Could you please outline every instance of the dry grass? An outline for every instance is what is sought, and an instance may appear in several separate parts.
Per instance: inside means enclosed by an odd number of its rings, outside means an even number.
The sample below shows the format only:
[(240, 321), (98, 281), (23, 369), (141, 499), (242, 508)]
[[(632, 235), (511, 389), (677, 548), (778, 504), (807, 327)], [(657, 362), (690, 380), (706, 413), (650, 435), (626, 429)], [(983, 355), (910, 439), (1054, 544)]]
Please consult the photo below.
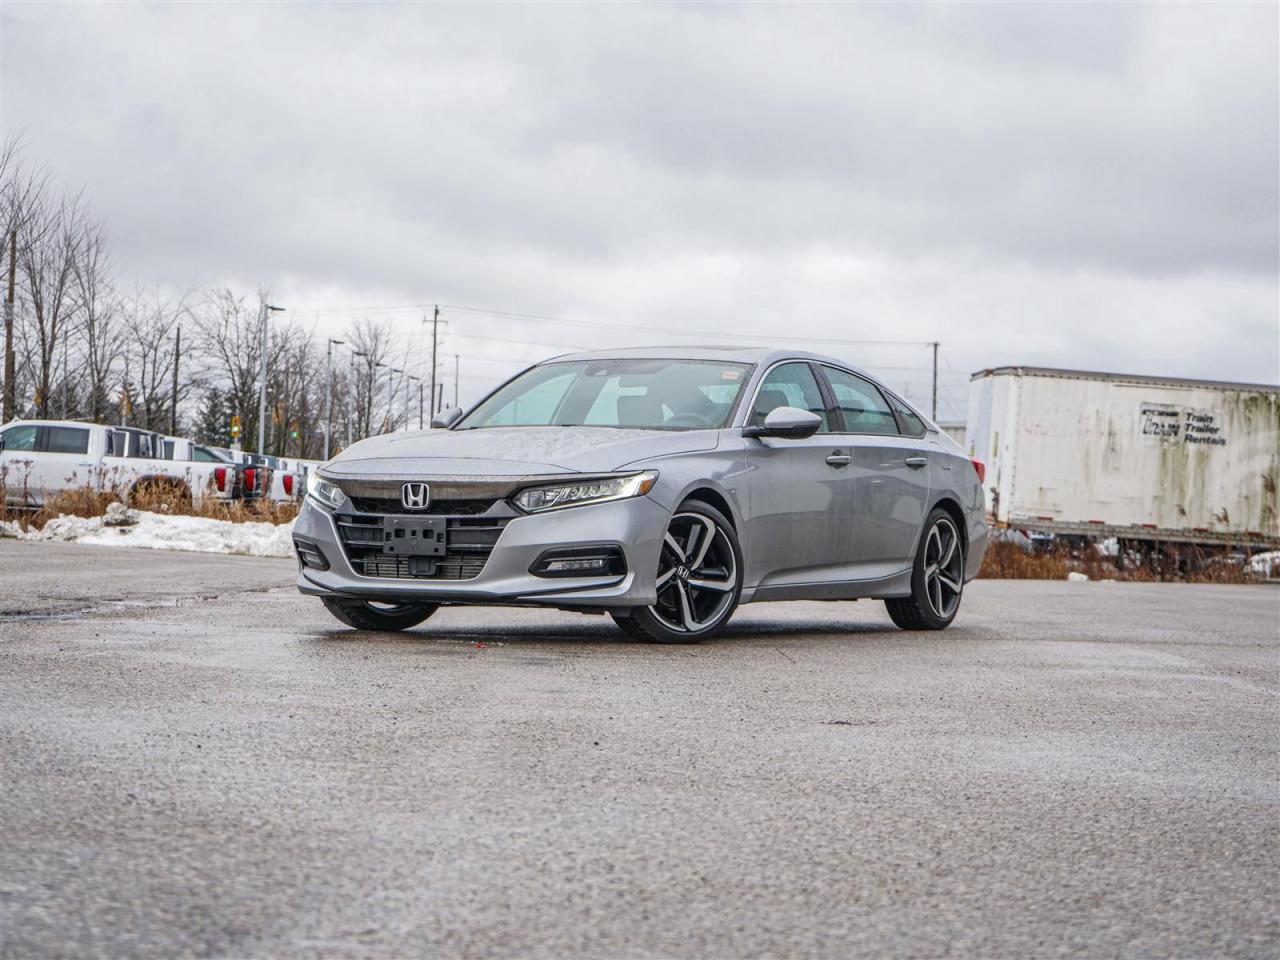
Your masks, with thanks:
[(1153, 549), (1141, 555), (1130, 554), (1121, 564), (1114, 558), (1101, 556), (1092, 545), (1076, 550), (1061, 544), (1048, 551), (1026, 552), (1020, 544), (1010, 542), (994, 542), (989, 545), (978, 577), (997, 579), (1041, 579), (1064, 580), (1070, 572), (1084, 573), (1092, 580), (1151, 582), (1249, 583), (1256, 580), (1246, 564), (1227, 561), (1221, 551), (1189, 548), (1181, 552), (1172, 546)]
[[(128, 500), (129, 507), (150, 512), (243, 522), (287, 523), (296, 517), (300, 505), (295, 502), (251, 501), (220, 502), (207, 497), (193, 504), (190, 497), (176, 491), (172, 486), (161, 484), (140, 486)], [(109, 504), (126, 500), (118, 490), (99, 492), (85, 485), (49, 496), (42, 507), (33, 511), (5, 507), (2, 484), (0, 484), (0, 520), (16, 521), (22, 529), (41, 529), (49, 520), (62, 515), (93, 517), (104, 515)]]

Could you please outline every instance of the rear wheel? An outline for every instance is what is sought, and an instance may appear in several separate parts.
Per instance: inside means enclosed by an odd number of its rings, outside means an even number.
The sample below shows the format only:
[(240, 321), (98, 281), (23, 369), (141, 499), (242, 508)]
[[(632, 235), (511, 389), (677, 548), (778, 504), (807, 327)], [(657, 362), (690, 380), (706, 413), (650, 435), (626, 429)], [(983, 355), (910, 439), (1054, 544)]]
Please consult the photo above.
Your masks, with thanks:
[(946, 511), (939, 508), (931, 512), (913, 565), (912, 580), (912, 593), (909, 597), (886, 599), (885, 604), (891, 619), (900, 628), (910, 630), (937, 630), (945, 628), (954, 620), (960, 605), (964, 579), (964, 546), (954, 521)]
[(435, 604), (403, 604), (325, 597), (322, 601), (326, 609), (339, 621), (356, 629), (383, 632), (405, 630), (427, 620), (439, 607)]
[(652, 606), (632, 609), (625, 614), (615, 614), (614, 619), (622, 629), (635, 638), (649, 642), (674, 643), (695, 643), (712, 636), (728, 621), (738, 604), (743, 567), (741, 550), (731, 523), (718, 510), (700, 501), (686, 501), (672, 517), (661, 549), (656, 580), (658, 601)]

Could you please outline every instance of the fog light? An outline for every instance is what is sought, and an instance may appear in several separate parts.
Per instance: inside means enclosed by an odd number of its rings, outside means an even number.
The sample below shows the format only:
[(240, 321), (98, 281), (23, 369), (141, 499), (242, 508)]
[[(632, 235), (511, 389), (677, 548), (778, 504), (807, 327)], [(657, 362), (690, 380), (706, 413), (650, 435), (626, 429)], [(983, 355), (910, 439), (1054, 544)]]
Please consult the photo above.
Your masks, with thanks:
[(542, 577), (617, 577), (626, 573), (626, 563), (621, 548), (615, 545), (587, 545), (568, 548), (559, 548), (545, 552), (530, 566), (530, 573)]
[(295, 539), (294, 544), (296, 553), (302, 566), (323, 571), (329, 569), (330, 565), (318, 546), (306, 541)]
[(589, 559), (555, 559), (545, 562), (541, 572), (552, 574), (560, 572), (591, 571), (607, 572), (610, 561), (606, 558), (593, 558)]

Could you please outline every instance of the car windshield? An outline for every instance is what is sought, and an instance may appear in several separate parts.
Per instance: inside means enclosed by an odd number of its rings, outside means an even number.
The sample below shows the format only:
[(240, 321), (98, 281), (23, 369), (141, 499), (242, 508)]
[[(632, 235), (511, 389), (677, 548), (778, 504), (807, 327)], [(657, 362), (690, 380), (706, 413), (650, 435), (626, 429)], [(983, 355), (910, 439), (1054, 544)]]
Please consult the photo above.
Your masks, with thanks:
[(538, 426), (585, 426), (661, 430), (719, 429), (727, 424), (749, 374), (749, 364), (675, 359), (611, 359), (546, 363), (530, 369), (496, 391), (466, 416), (456, 429)]

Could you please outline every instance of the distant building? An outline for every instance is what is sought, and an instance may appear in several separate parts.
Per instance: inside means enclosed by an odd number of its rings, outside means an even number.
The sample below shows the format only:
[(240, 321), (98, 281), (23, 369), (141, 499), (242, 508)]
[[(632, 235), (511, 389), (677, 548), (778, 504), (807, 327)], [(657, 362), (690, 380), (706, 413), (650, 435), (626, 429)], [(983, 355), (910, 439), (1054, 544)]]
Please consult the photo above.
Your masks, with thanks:
[(965, 443), (966, 421), (941, 421), (937, 424), (944, 433), (963, 447)]

